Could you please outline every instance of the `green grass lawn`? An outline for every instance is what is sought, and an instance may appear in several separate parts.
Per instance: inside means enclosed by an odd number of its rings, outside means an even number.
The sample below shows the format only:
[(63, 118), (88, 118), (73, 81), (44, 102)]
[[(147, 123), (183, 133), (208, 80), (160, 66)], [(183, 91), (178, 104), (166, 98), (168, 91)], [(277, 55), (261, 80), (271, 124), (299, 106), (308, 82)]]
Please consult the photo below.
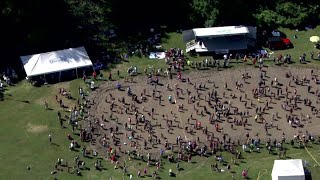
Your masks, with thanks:
[[(302, 55), (304, 52), (307, 56), (307, 60), (310, 60), (310, 52), (314, 51), (315, 55), (320, 51), (318, 50), (314, 47), (314, 43), (311, 43), (309, 39), (312, 36), (320, 36), (320, 26), (318, 26), (314, 29), (309, 31), (295, 31), (282, 28), (278, 29), (283, 32), (284, 32), (291, 41), (293, 44), (294, 48), (285, 50), (275, 51), (274, 51), (276, 55), (280, 54), (284, 55), (286, 54), (290, 54), (294, 60), (294, 61), (298, 63), (293, 64), (294, 66), (313, 67), (316, 65), (319, 65), (320, 60), (316, 61), (314, 60), (304, 65), (300, 64), (298, 59), (300, 55)], [(292, 37), (296, 34), (297, 38)]]
[[(71, 133), (70, 127), (61, 130), (57, 117), (57, 111), (61, 110), (55, 101), (54, 97), (58, 90), (58, 87), (63, 87), (71, 91), (74, 97), (78, 99), (77, 90), (78, 86), (86, 87), (81, 79), (37, 88), (24, 81), (12, 87), (8, 87), (4, 93), (4, 100), (0, 102), (0, 120), (1, 124), (0, 129), (0, 179), (24, 179), (29, 180), (42, 179), (51, 179), (55, 176), (59, 179), (108, 179), (111, 177), (114, 179), (123, 179), (122, 171), (113, 169), (114, 165), (107, 161), (103, 160), (103, 165), (106, 169), (102, 171), (98, 171), (94, 170), (94, 163), (96, 158), (91, 159), (87, 158), (83, 159), (80, 152), (69, 151), (69, 142), (67, 139), (67, 134)], [(168, 176), (168, 170), (171, 169), (176, 172), (175, 164), (171, 164), (164, 159), (165, 166), (160, 171), (160, 177), (163, 179), (181, 179), (185, 180), (204, 179), (231, 179), (232, 174), (227, 172), (218, 173), (210, 171), (210, 165), (215, 163), (213, 157), (205, 158), (195, 157), (193, 163), (181, 163), (180, 165), (184, 170), (177, 172), (177, 178), (172, 178)], [(271, 179), (271, 173), (274, 160), (278, 158), (277, 156), (269, 155), (265, 149), (261, 149), (261, 153), (243, 153), (244, 159), (238, 161), (238, 165), (232, 165), (232, 168), (235, 172), (235, 179), (240, 179), (241, 171), (245, 169), (249, 169), (249, 176), (253, 179), (257, 179), (260, 174), (266, 173), (259, 178), (261, 180), (267, 180)], [(320, 35), (320, 26), (314, 30), (303, 32), (292, 31), (285, 29), (279, 29), (287, 34), (296, 48), (283, 51), (277, 51), (274, 53), (291, 54), (296, 62), (300, 54), (305, 53), (308, 55), (312, 51), (316, 51), (309, 39), (311, 35)], [(54, 175), (49, 174), (54, 168), (54, 164), (59, 157), (68, 162), (70, 166), (74, 164), (74, 157), (78, 155), (81, 159), (85, 160), (87, 165), (92, 170), (82, 170), (83, 177), (79, 177), (74, 174), (68, 174), (65, 170)], [(111, 70), (115, 78), (116, 70), (120, 71), (121, 76), (126, 76), (126, 72), (127, 68), (133, 65), (138, 66), (140, 73), (146, 66), (161, 67), (166, 67), (164, 60), (149, 60), (145, 58), (132, 57), (126, 62), (111, 66)], [(291, 148), (289, 144), (285, 146), (289, 148), (287, 152), (287, 156), (293, 159), (300, 158), (309, 162), (313, 179), (320, 179), (319, 167), (313, 165), (317, 164), (307, 152), (303, 149)], [(170, 33), (168, 38), (164, 40), (163, 48), (177, 47), (184, 48), (181, 35), (177, 33)], [(127, 160), (127, 165), (129, 168), (129, 173), (136, 175), (138, 169), (142, 170), (145, 166), (145, 163), (140, 164), (136, 160), (131, 161)], [(316, 160), (320, 162), (319, 151), (319, 145), (312, 145), (309, 150)], [(292, 64), (295, 66), (308, 67), (319, 67), (317, 61), (313, 61), (304, 66), (298, 63)], [(49, 106), (54, 110), (45, 110), (44, 105), (44, 101), (49, 102)], [(222, 153), (226, 161), (230, 162), (231, 157), (230, 154)], [(55, 145), (49, 143), (48, 134), (52, 134)], [(75, 100), (69, 100), (66, 104), (71, 105), (75, 103)], [(154, 168), (150, 167), (148, 172), (150, 175)], [(296, 34), (298, 36), (297, 40), (291, 37)], [(202, 60), (201, 56), (193, 60)], [(79, 144), (87, 146), (89, 144), (81, 143)], [(29, 165), (31, 170), (26, 170)], [(80, 142), (76, 135), (75, 138)], [(126, 175), (125, 179), (129, 179)]]

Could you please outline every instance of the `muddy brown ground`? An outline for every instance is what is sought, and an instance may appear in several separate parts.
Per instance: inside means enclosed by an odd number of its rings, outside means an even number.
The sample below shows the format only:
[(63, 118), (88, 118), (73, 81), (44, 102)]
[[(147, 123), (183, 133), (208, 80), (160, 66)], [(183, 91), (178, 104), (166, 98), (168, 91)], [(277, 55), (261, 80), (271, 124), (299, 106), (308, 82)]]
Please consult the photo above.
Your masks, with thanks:
[[(193, 84), (177, 80), (176, 76), (171, 80), (166, 77), (161, 77), (157, 89), (156, 96), (162, 95), (162, 101), (160, 106), (158, 98), (152, 98), (152, 91), (155, 87), (147, 83), (147, 77), (143, 76), (134, 77), (134, 83), (119, 81), (124, 88), (124, 91), (120, 91), (115, 88), (117, 82), (106, 82), (90, 94), (90, 99), (96, 101), (89, 111), (91, 115), (99, 119), (104, 115), (106, 121), (100, 121), (105, 127), (100, 129), (101, 134), (105, 134), (113, 147), (110, 134), (110, 127), (115, 128), (117, 125), (121, 134), (116, 135), (120, 143), (123, 150), (134, 149), (130, 145), (130, 139), (124, 137), (126, 133), (130, 136), (130, 131), (125, 130), (124, 126), (130, 116), (134, 124), (135, 120), (134, 112), (130, 111), (126, 114), (121, 104), (118, 100), (124, 97), (127, 104), (132, 102), (132, 98), (127, 95), (127, 87), (131, 88), (133, 93), (137, 95), (140, 101), (140, 94), (146, 88), (146, 101), (141, 103), (135, 103), (138, 108), (139, 115), (143, 114), (153, 125), (153, 134), (159, 138), (163, 135), (167, 138), (169, 143), (176, 143), (176, 137), (180, 135), (185, 141), (195, 140), (199, 137), (200, 141), (206, 143), (207, 141), (207, 136), (203, 134), (202, 130), (196, 130), (192, 135), (184, 130), (184, 126), (188, 126), (190, 130), (196, 121), (200, 121), (202, 127), (207, 127), (209, 132), (214, 134), (215, 137), (222, 138), (222, 133), (226, 134), (230, 137), (232, 141), (245, 141), (245, 135), (248, 131), (251, 137), (257, 135), (264, 142), (267, 138), (276, 139), (281, 138), (283, 133), (289, 139), (299, 132), (305, 133), (306, 130), (316, 135), (320, 126), (319, 118), (311, 112), (311, 108), (304, 105), (303, 101), (298, 103), (298, 109), (294, 110), (293, 114), (299, 117), (302, 115), (310, 117), (302, 121), (302, 127), (291, 127), (287, 121), (286, 117), (290, 112), (284, 110), (281, 106), (286, 98), (273, 99), (263, 116), (266, 122), (270, 125), (273, 113), (279, 113), (273, 122), (273, 127), (268, 127), (268, 136), (265, 131), (264, 123), (260, 122), (255, 122), (254, 118), (256, 114), (256, 107), (263, 107), (265, 102), (271, 99), (268, 97), (261, 97), (258, 103), (258, 99), (253, 97), (252, 89), (257, 88), (260, 77), (260, 73), (259, 68), (241, 68), (218, 71), (216, 70), (204, 71), (196, 71), (188, 73), (182, 73), (182, 78), (189, 78)], [(293, 94), (295, 88), (302, 99), (307, 98), (311, 100), (313, 106), (319, 109), (319, 105), (315, 93), (318, 86), (314, 81), (310, 81), (310, 85), (312, 86), (311, 93), (308, 93), (306, 83), (303, 85), (297, 85), (292, 82), (290, 88), (288, 84), (291, 78), (286, 78), (286, 73), (290, 71), (293, 76), (297, 76), (301, 79), (306, 75), (308, 80), (311, 80), (311, 69), (287, 67), (271, 67), (262, 69), (266, 71), (266, 86), (270, 87), (272, 92), (276, 93), (276, 88), (271, 86), (271, 82), (276, 77), (282, 86), (277, 86), (285, 92), (286, 85), (289, 90), (289, 97)], [(214, 113), (214, 110), (208, 106), (208, 102), (205, 101), (205, 96), (214, 89), (216, 89), (221, 102), (232, 100), (232, 106), (239, 108), (239, 111), (249, 111), (248, 124), (246, 127), (234, 125), (234, 129), (224, 116), (218, 123), (222, 131), (217, 132), (213, 125), (208, 120), (209, 114), (200, 115), (203, 106), (207, 106), (209, 113)], [(186, 88), (193, 93), (190, 94), (197, 96), (194, 86), (195, 83), (205, 85), (206, 90), (199, 90), (200, 96), (200, 107), (197, 107), (196, 102), (189, 104)], [(143, 138), (131, 140), (139, 142), (136, 151), (145, 151), (143, 148), (143, 139), (147, 139), (148, 135), (147, 131), (143, 130), (143, 123), (140, 123), (137, 130), (133, 124), (133, 126), (136, 136), (139, 134)], [(175, 90), (169, 91), (165, 88), (168, 82), (173, 90), (174, 84), (178, 84), (179, 88), (183, 89), (183, 94), (180, 93), (180, 98), (176, 99), (176, 95)], [(163, 146), (165, 139), (161, 138), (162, 145), (152, 145), (148, 144), (148, 151), (159, 151)], [(161, 115), (167, 115), (169, 120), (173, 120), (173, 127), (168, 134), (166, 122)], [(110, 110), (111, 99), (109, 93), (113, 95), (116, 106), (112, 112)], [(237, 90), (235, 84), (236, 80), (243, 84), (241, 91)], [(170, 94), (178, 103), (172, 104), (167, 101)], [(244, 82), (241, 77), (247, 72), (250, 77)], [(180, 103), (184, 105), (183, 111), (178, 112), (177, 108)], [(229, 122), (234, 118), (241, 119), (239, 115), (230, 115)], [(151, 108), (155, 108), (155, 114), (153, 118), (150, 117)], [(193, 118), (188, 125), (187, 120), (192, 113)], [(231, 99), (230, 94), (235, 94), (236, 98)], [(198, 113), (194, 110), (194, 106), (199, 110)], [(103, 135), (99, 136), (100, 144)], [(224, 86), (226, 82), (228, 86), (227, 90)], [(238, 99), (242, 95), (242, 102)], [(247, 107), (243, 106), (247, 100)], [(141, 110), (143, 105), (146, 111)], [(314, 74), (320, 73), (315, 70)], [(222, 96), (225, 91), (225, 97)], [(244, 98), (247, 93), (247, 99)], [(251, 107), (251, 101), (254, 103)], [(114, 119), (118, 119), (117, 123)]]

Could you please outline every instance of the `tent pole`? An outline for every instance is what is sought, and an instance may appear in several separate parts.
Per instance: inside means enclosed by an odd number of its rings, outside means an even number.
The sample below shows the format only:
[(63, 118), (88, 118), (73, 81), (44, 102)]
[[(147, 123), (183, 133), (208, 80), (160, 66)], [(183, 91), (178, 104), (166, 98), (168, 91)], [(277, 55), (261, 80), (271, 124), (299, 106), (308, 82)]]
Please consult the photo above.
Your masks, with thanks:
[(60, 82), (61, 74), (61, 70), (59, 73), (59, 84)]

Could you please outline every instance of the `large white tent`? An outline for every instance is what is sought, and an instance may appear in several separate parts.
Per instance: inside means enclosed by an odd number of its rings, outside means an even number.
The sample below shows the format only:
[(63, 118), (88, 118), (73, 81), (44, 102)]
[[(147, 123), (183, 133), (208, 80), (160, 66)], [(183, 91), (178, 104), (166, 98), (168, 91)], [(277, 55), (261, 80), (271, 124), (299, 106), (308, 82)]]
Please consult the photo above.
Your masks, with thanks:
[(51, 73), (58, 72), (85, 67), (92, 66), (92, 63), (84, 47), (79, 47), (77, 48), (72, 48), (56, 51), (38, 54), (25, 56), (21, 56), (20, 58), (23, 64), (26, 73), (28, 77), (47, 74)]
[(305, 175), (303, 165), (303, 163), (301, 159), (292, 159), (288, 160), (275, 160), (271, 176), (272, 176), (272, 180), (305, 180)]
[(225, 26), (223, 27), (219, 27), (201, 28), (196, 28), (191, 30), (194, 32), (195, 37), (203, 37), (214, 36), (218, 36), (235, 35), (248, 34), (249, 32), (248, 28), (244, 26)]

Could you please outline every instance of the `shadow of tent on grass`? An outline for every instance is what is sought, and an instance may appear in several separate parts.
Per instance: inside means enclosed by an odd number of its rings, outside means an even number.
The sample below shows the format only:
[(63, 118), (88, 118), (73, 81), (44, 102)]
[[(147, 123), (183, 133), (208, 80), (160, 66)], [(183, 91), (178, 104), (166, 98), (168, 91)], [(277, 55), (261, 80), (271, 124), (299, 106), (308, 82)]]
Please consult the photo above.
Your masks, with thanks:
[(0, 101), (3, 101), (4, 99), (4, 95), (2, 91), (0, 91)]

